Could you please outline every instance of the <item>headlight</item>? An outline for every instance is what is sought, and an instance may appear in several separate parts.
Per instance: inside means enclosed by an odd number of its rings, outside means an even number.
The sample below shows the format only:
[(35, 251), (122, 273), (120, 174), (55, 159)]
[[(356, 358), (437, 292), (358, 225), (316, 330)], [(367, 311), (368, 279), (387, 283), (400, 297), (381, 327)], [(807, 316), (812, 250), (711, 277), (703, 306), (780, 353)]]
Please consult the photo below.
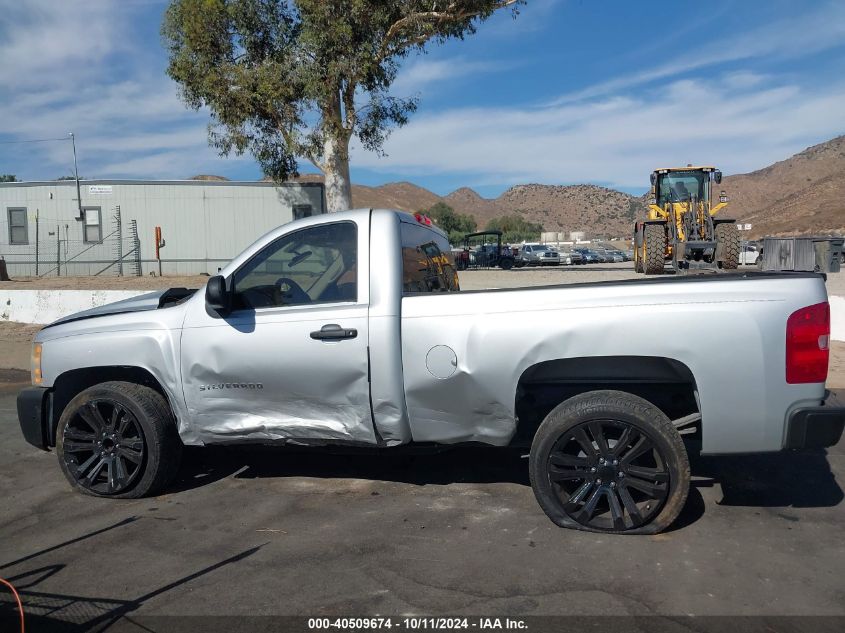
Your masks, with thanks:
[(31, 380), (33, 385), (40, 385), (43, 381), (41, 366), (42, 356), (42, 343), (34, 343), (32, 348), (31, 365)]

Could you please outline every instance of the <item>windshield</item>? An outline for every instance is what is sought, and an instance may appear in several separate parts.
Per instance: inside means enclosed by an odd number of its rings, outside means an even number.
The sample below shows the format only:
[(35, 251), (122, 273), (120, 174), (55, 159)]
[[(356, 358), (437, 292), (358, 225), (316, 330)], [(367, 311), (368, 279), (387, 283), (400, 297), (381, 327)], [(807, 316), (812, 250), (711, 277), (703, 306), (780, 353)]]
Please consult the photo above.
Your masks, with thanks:
[(658, 205), (662, 206), (668, 202), (685, 202), (692, 198), (698, 200), (709, 200), (709, 172), (692, 171), (678, 171), (660, 175), (658, 183)]

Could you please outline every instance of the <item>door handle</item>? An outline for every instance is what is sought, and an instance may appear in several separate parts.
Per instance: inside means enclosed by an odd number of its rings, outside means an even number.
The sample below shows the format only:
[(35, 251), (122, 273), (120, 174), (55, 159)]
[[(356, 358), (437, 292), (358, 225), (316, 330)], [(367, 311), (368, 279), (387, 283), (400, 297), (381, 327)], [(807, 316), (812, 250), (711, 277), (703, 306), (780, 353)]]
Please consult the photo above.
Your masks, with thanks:
[(318, 331), (314, 331), (310, 333), (310, 338), (317, 340), (339, 340), (356, 338), (358, 334), (357, 329), (351, 329), (343, 328), (337, 324), (326, 324)]

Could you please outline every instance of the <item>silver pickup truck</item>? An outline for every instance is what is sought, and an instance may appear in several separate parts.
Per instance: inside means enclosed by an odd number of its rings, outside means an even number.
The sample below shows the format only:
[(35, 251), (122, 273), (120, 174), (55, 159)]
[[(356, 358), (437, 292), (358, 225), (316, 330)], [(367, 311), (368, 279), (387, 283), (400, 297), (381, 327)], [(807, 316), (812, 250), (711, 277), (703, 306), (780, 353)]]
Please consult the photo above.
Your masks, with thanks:
[(685, 504), (690, 476), (687, 449), (715, 455), (835, 445), (845, 424), (845, 409), (825, 404), (830, 322), (825, 285), (820, 275), (752, 273), (594, 283), (507, 290), (460, 291), (446, 236), (425, 217), (384, 210), (360, 210), (293, 221), (261, 238), (197, 292), (170, 289), (63, 318), (40, 331), (33, 346), (32, 383), (18, 398), (19, 421), (27, 441), (41, 448), (55, 447), (61, 469), (76, 489), (102, 497), (135, 498), (165, 489), (178, 469), (182, 445), (253, 443), (393, 447), (410, 443), (512, 445), (530, 447), (529, 476), (540, 507), (559, 526), (613, 533), (655, 533), (670, 525)]

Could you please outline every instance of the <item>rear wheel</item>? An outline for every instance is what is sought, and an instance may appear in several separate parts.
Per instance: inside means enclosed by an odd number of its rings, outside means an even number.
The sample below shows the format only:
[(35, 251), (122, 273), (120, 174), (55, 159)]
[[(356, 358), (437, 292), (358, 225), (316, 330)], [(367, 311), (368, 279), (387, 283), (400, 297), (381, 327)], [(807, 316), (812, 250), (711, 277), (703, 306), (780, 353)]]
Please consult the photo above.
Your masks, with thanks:
[(142, 385), (115, 381), (94, 386), (77, 395), (66, 407), (59, 421), (57, 432), (57, 452), (61, 469), (72, 485), (81, 491), (96, 496), (123, 498), (137, 498), (157, 493), (171, 482), (178, 471), (182, 448), (172, 413), (166, 400), (159, 392)]
[(652, 404), (636, 396), (621, 391), (596, 391), (571, 398), (554, 409), (541, 424), (533, 440), (530, 456), (530, 476), (532, 487), (539, 504), (552, 521), (562, 527), (598, 532), (642, 534), (654, 534), (667, 528), (678, 516), (686, 501), (690, 478), (688, 458), (680, 435), (666, 416)]
[(741, 249), (740, 233), (735, 223), (723, 223), (717, 225), (715, 229), (715, 235), (718, 246), (721, 246), (721, 254), (722, 258), (721, 267), (728, 270), (733, 270), (738, 268)]
[(665, 256), (667, 241), (665, 230), (663, 224), (648, 224), (644, 227), (643, 250), (643, 266), (645, 274), (660, 274), (664, 272)]
[(506, 270), (510, 270), (514, 265), (514, 260), (511, 258), (502, 258), (500, 261), (500, 265), (501, 269)]

